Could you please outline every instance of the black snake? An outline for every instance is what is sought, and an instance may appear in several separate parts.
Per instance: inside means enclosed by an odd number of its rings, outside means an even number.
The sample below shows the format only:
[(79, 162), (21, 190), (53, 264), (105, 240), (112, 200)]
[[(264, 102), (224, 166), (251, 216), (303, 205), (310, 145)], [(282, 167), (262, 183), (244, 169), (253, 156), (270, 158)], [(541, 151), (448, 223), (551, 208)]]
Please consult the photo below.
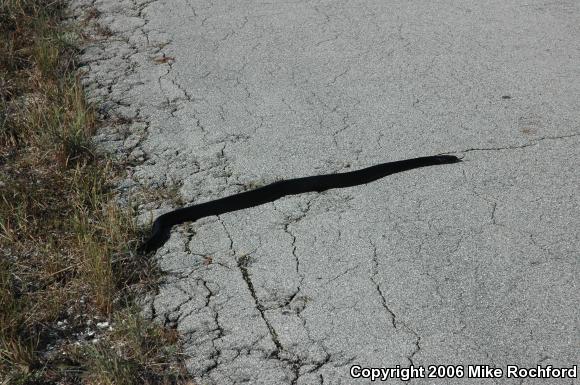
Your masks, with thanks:
[(172, 226), (188, 221), (194, 221), (204, 217), (231, 212), (256, 206), (273, 201), (285, 196), (311, 192), (321, 192), (329, 189), (349, 187), (368, 183), (392, 174), (416, 168), (440, 164), (456, 163), (462, 161), (454, 155), (436, 155), (380, 164), (351, 172), (304, 177), (279, 181), (262, 187), (223, 198), (174, 210), (159, 216), (153, 223), (151, 235), (141, 248), (141, 252), (148, 252), (155, 251), (165, 243), (169, 238)]

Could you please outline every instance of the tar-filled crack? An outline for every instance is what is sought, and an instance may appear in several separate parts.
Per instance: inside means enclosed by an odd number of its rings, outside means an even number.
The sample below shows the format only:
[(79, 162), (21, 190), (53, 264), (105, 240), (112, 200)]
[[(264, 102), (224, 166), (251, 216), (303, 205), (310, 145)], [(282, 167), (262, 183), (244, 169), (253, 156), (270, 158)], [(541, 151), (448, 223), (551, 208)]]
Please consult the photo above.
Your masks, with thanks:
[[(297, 238), (290, 229), (290, 226), (294, 223), (296, 223), (305, 217), (310, 210), (312, 203), (315, 199), (311, 199), (307, 201), (307, 205), (305, 209), (301, 211), (300, 215), (296, 217), (290, 217), (284, 214), (285, 218), (285, 222), (283, 226), (284, 232), (291, 237), (291, 252), (295, 262), (295, 272), (299, 279), (299, 281), (294, 292), (283, 302), (281, 307), (285, 307), (289, 306), (292, 302), (298, 295), (301, 291), (301, 287), (303, 282), (305, 278), (305, 274), (301, 272), (300, 267), (300, 259), (296, 252), (297, 248), (296, 244)], [(280, 211), (276, 205), (274, 201), (273, 206), (275, 210)]]
[(499, 225), (497, 222), (496, 218), (497, 202), (493, 202), (492, 204), (492, 208), (490, 218), (493, 225)]
[[(206, 375), (213, 370), (219, 365), (219, 361), (222, 353), (220, 349), (216, 345), (216, 341), (220, 339), (224, 336), (224, 330), (219, 321), (219, 314), (216, 309), (212, 309), (213, 313), (213, 320), (215, 324), (215, 331), (217, 331), (216, 335), (212, 339), (211, 341), (213, 349), (213, 352), (210, 357), (213, 361), (212, 365), (209, 366), (206, 370)], [(206, 281), (202, 281), (204, 286), (208, 293), (206, 297), (206, 301), (205, 306), (211, 309), (210, 304), (212, 298), (214, 294), (208, 285)]]
[(334, 76), (332, 80), (326, 85), (327, 87), (335, 84), (339, 78), (340, 78), (347, 74), (350, 70), (350, 68), (346, 68), (345, 70), (338, 74)]
[(333, 143), (338, 149), (339, 145), (338, 140), (337, 141), (337, 136), (345, 131), (351, 127), (351, 124), (347, 122), (349, 118), (348, 114), (345, 114), (342, 118), (342, 126), (332, 134), (333, 138)]
[[(318, 344), (324, 352), (324, 358), (320, 361), (313, 363), (314, 367), (307, 371), (306, 374), (315, 373), (313, 372), (319, 371), (322, 367), (330, 362), (332, 357), (328, 350), (322, 341), (318, 341), (313, 338), (309, 329), (307, 325), (306, 320), (302, 315), (301, 312), (297, 312), (296, 315), (301, 321), (309, 341), (313, 344)], [(323, 377), (320, 373), (320, 379)]]
[(224, 230), (224, 231), (228, 238), (229, 242), (229, 249), (232, 254), (235, 255), (235, 251), (233, 245), (233, 239), (229, 231), (225, 225), (225, 224), (219, 215), (217, 217)]
[(409, 328), (408, 330), (415, 336), (414, 346), (414, 350), (411, 353), (407, 358), (409, 361), (411, 365), (416, 366), (416, 365), (413, 359), (416, 354), (420, 351), (421, 347), (420, 342), (421, 344), (421, 337), (413, 330)]
[(370, 279), (372, 283), (373, 283), (381, 301), (382, 306), (389, 316), (390, 322), (392, 326), (395, 330), (400, 330), (401, 325), (404, 331), (411, 334), (414, 339), (413, 343), (414, 347), (413, 351), (407, 356), (407, 358), (411, 365), (415, 365), (413, 358), (421, 349), (421, 339), (420, 335), (403, 321), (398, 318), (388, 305), (386, 298), (376, 279), (376, 275), (378, 274), (378, 262), (377, 247), (370, 239), (369, 242), (373, 249), (372, 264), (373, 262)]
[[(355, 270), (359, 268), (361, 266), (353, 266), (347, 269), (346, 269), (338, 274), (332, 278), (328, 280), (328, 283), (335, 281), (340, 278)], [(340, 236), (339, 237), (340, 239)]]
[(274, 344), (276, 348), (274, 353), (274, 357), (279, 358), (280, 351), (283, 351), (283, 347), (279, 339), (276, 331), (270, 322), (265, 315), (265, 310), (258, 298), (248, 269), (250, 255), (243, 255), (238, 258), (237, 264), (240, 271), (243, 279), (254, 301), (256, 308), (260, 314), (262, 319), (266, 326), (269, 332), (271, 339)]
[[(283, 354), (285, 350), (281, 342), (277, 332), (265, 314), (266, 310), (260, 301), (255, 290), (251, 276), (248, 270), (250, 255), (242, 255), (237, 260), (237, 264), (243, 279), (254, 302), (255, 306), (268, 330), (270, 338), (275, 347), (274, 351), (271, 353), (270, 357), (278, 360), (287, 364), (292, 374), (292, 378), (290, 384), (295, 385), (300, 377), (300, 369), (305, 365), (310, 364), (302, 361), (299, 357), (295, 356), (289, 357), (285, 354)], [(314, 363), (315, 367), (307, 372), (310, 373), (319, 369), (330, 360), (330, 356), (326, 351), (325, 359), (321, 362)]]
[(296, 273), (299, 278), (299, 282), (296, 289), (295, 293), (293, 294), (288, 302), (288, 305), (292, 301), (299, 292), (305, 275), (300, 272), (300, 260), (296, 252), (296, 236), (290, 232), (289, 228), (290, 224), (286, 223), (284, 227), (285, 232), (292, 237), (291, 251), (293, 256), (295, 260), (295, 269)]
[(181, 307), (194, 300), (194, 297), (178, 286), (175, 287), (183, 293), (186, 294), (187, 298), (176, 305), (172, 309), (167, 310), (163, 313), (164, 321), (164, 326), (172, 328), (176, 328), (179, 321), (184, 316), (181, 310)]
[(373, 264), (370, 279), (374, 285), (376, 291), (379, 296), (382, 306), (386, 312), (389, 316), (390, 323), (394, 329), (397, 329), (396, 315), (389, 307), (387, 303), (386, 299), (380, 287), (380, 286), (376, 280), (376, 276), (378, 273), (378, 269), (377, 248), (375, 244), (371, 241), (371, 245), (373, 248), (373, 253), (372, 262)]
[(580, 136), (580, 133), (575, 133), (571, 134), (556, 136), (547, 136), (534, 139), (527, 143), (519, 145), (515, 145), (492, 147), (470, 148), (462, 150), (441, 153), (441, 155), (463, 153), (476, 152), (489, 151), (493, 151), (514, 150), (521, 149), (533, 146), (543, 141), (550, 140), (561, 140), (570, 138)]

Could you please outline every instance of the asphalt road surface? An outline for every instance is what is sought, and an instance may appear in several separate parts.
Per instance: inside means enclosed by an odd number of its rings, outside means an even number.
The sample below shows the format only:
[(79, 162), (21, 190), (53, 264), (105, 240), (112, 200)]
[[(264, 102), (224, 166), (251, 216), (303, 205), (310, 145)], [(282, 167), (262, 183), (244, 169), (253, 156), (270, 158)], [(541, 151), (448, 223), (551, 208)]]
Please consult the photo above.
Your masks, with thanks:
[[(445, 0), (291, 1), (75, 0), (77, 12), (97, 8), (96, 20), (101, 26), (83, 53), (86, 90), (112, 124), (102, 129), (95, 141), (130, 160), (129, 177), (119, 188), (127, 193), (144, 188), (159, 194), (157, 204), (141, 206), (142, 222), (181, 204), (201, 203), (282, 179), (352, 170), (378, 163), (448, 152), (465, 158), (463, 163), (412, 170), (361, 186), (284, 198), (258, 207), (203, 219), (174, 229), (170, 240), (155, 256), (167, 275), (159, 291), (146, 302), (144, 313), (182, 333), (188, 367), (198, 384), (368, 384), (371, 380), (351, 377), (367, 373), (356, 368), (426, 368), (433, 364), (464, 367), (463, 376), (449, 368), (439, 375), (460, 378), (415, 378), (409, 384), (578, 384), (578, 379), (507, 378), (507, 366), (571, 368), (580, 362), (578, 267), (580, 216), (580, 3), (576, 0)], [(504, 371), (497, 378), (469, 379), (469, 365), (487, 365)], [(383, 383), (397, 384), (403, 381), (392, 377)]]

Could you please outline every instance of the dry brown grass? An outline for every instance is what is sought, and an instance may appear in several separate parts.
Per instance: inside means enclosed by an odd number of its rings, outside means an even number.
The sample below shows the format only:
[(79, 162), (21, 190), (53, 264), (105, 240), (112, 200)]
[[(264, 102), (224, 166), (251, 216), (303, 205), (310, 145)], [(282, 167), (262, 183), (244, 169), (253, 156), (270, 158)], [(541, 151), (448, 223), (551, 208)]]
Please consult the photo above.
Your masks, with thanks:
[[(115, 202), (112, 182), (118, 173), (115, 165), (93, 150), (90, 139), (97, 125), (93, 108), (87, 104), (75, 70), (75, 32), (61, 25), (65, 2), (50, 0), (0, 0), (0, 384), (66, 384), (71, 383), (104, 384), (177, 383), (181, 377), (175, 334), (140, 318), (131, 301), (139, 289), (150, 282), (154, 269), (148, 261), (135, 253), (140, 231), (133, 225), (131, 212), (118, 207)], [(108, 321), (111, 327), (101, 330), (92, 326), (98, 321)], [(87, 339), (86, 327), (95, 329)]]

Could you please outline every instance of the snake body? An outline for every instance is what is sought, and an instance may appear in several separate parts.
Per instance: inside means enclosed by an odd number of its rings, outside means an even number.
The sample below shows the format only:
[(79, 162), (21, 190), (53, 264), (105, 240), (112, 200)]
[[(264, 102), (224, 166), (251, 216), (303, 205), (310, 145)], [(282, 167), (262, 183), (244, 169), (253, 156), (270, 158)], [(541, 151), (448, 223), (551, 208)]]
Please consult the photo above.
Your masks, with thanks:
[(368, 183), (392, 174), (417, 168), (441, 164), (458, 163), (460, 159), (452, 155), (436, 155), (380, 164), (355, 171), (297, 178), (279, 181), (259, 188), (211, 201), (174, 210), (159, 216), (153, 223), (150, 237), (140, 249), (145, 252), (155, 251), (169, 239), (172, 226), (189, 221), (195, 221), (201, 218), (240, 210), (271, 202), (287, 195), (294, 195), (309, 192), (320, 192), (331, 189), (349, 187)]

